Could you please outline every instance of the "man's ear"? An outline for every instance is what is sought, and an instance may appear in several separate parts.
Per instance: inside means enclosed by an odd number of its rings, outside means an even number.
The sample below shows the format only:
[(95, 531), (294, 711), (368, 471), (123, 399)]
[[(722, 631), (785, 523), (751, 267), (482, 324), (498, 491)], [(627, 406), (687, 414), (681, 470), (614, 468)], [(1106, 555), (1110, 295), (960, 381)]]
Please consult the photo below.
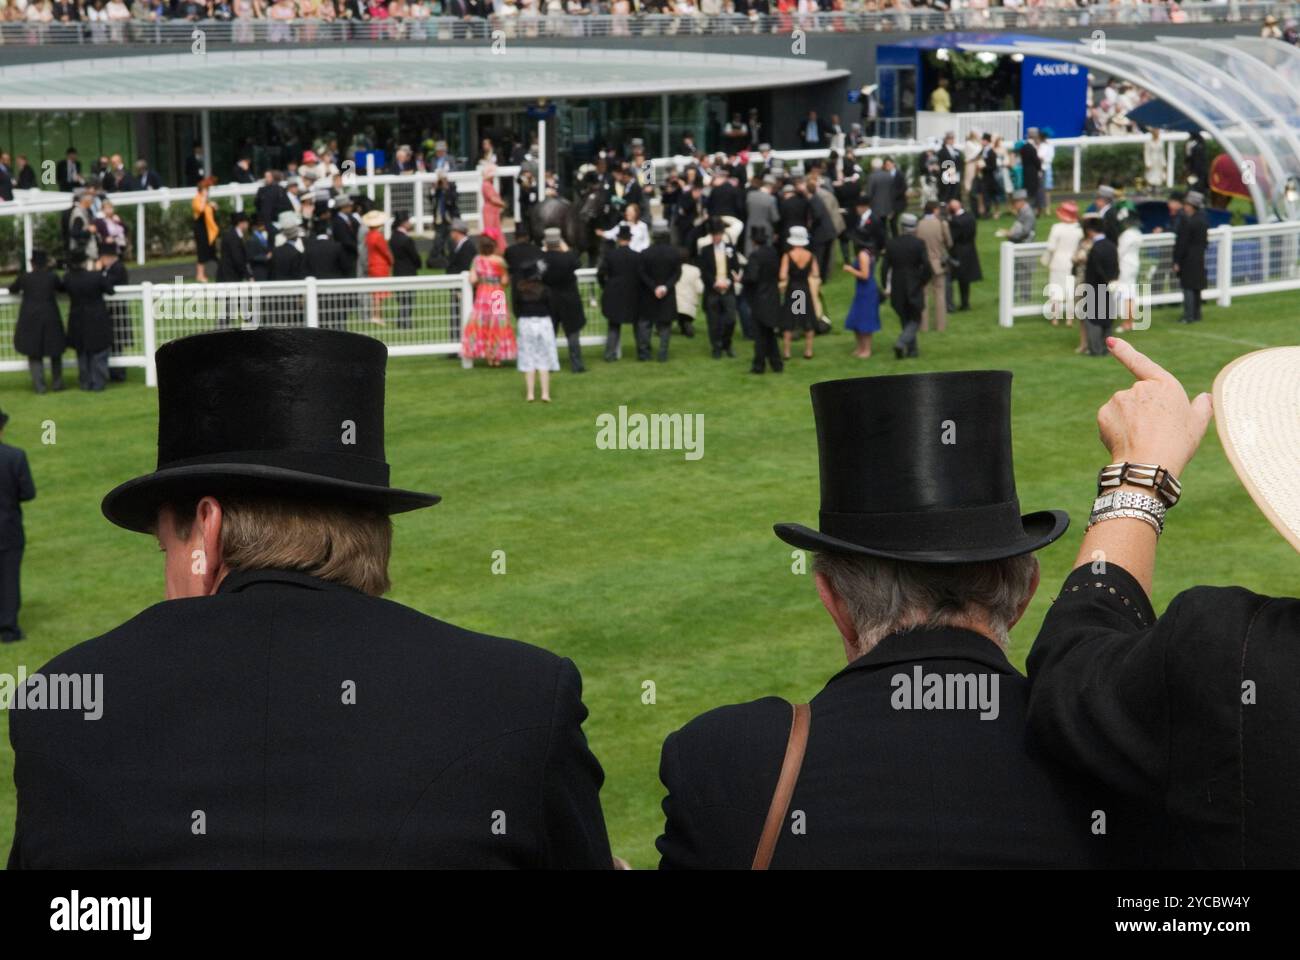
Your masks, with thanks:
[(203, 580), (204, 596), (213, 594), (226, 572), (222, 560), (222, 539), (223, 511), (220, 503), (212, 496), (204, 496), (198, 501), (191, 540), (191, 549), (203, 552), (193, 559), (202, 560), (201, 575)]
[(1007, 627), (1008, 631), (1022, 618), (1038, 588), (1040, 584), (1040, 568), (1036, 558), (1034, 558), (1034, 569), (1033, 574), (1029, 588), (1024, 598), (1020, 604), (1014, 617)]
[(856, 650), (858, 643), (858, 631), (844, 600), (832, 587), (827, 577), (818, 571), (814, 576), (819, 598), (830, 615), (845, 642), (846, 652)]

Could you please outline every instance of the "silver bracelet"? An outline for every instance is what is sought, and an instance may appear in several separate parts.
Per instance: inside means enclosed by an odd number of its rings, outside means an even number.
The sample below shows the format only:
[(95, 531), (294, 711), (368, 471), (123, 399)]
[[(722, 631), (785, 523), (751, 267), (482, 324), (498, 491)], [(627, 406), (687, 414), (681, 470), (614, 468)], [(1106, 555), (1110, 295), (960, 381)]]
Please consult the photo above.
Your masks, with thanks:
[(1139, 509), (1112, 509), (1105, 512), (1091, 514), (1087, 529), (1090, 529), (1097, 524), (1111, 519), (1122, 518), (1140, 519), (1152, 526), (1158, 537), (1163, 531), (1163, 521), (1147, 511)]
[(1112, 509), (1138, 509), (1152, 514), (1163, 524), (1169, 508), (1164, 502), (1156, 497), (1131, 491), (1111, 491), (1096, 498), (1092, 507), (1092, 514), (1106, 512)]

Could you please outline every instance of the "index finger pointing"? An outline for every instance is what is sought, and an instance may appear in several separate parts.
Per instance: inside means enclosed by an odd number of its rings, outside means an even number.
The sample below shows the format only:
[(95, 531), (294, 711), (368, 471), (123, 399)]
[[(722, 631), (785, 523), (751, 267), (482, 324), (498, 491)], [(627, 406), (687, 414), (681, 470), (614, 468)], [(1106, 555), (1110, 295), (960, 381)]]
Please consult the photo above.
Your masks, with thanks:
[(1139, 380), (1156, 380), (1172, 378), (1170, 373), (1124, 340), (1112, 337), (1108, 339), (1107, 343), (1113, 355), (1123, 365)]

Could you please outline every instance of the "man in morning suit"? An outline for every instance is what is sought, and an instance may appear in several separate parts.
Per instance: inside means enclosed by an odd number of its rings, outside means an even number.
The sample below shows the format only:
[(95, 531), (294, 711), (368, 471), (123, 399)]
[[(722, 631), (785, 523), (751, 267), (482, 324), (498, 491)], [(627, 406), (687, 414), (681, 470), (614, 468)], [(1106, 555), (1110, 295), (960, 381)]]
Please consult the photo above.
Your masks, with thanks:
[(527, 644), (471, 632), (385, 599), (394, 514), (434, 505), (438, 496), (392, 487), (384, 450), (384, 344), (368, 336), (300, 327), (225, 331), (174, 340), (157, 351), (159, 418), (158, 468), (112, 489), (101, 506), (111, 523), (155, 537), (165, 553), (166, 598), (117, 628), (58, 655), (42, 673), (101, 675), (112, 702), (93, 723), (71, 710), (13, 710), (10, 719), (18, 810), (11, 868), (181, 867), (609, 867), (611, 857), (598, 794), (604, 775), (584, 739), (580, 678), (573, 662)]
[(661, 755), (665, 825), (657, 843), (663, 868), (1084, 866), (1107, 850), (1105, 838), (1091, 839), (1088, 804), (1072, 798), (1065, 778), (1026, 742), (1029, 684), (1007, 660), (1008, 633), (1027, 608), (1040, 579), (1034, 552), (1062, 536), (1070, 521), (1061, 510), (1021, 514), (1015, 488), (1010, 427), (1011, 374), (1003, 370), (846, 379), (815, 384), (811, 389), (820, 455), (821, 507), (819, 530), (786, 522), (774, 528), (784, 542), (812, 554), (815, 586), (849, 662), (807, 705), (770, 697), (710, 710), (667, 738)]
[(1208, 247), (1208, 222), (1203, 212), (1204, 198), (1199, 191), (1188, 191), (1183, 200), (1184, 217), (1177, 231), (1173, 256), (1173, 268), (1178, 277), (1183, 296), (1183, 315), (1178, 321), (1189, 324), (1202, 320), (1202, 306), (1203, 292), (1207, 284), (1206, 255)]
[(248, 227), (249, 217), (245, 212), (237, 211), (231, 215), (230, 224), (220, 239), (217, 281), (223, 283), (248, 281), (252, 279), (245, 242)]
[(1075, 292), (1080, 298), (1078, 311), (1083, 319), (1088, 356), (1103, 356), (1107, 354), (1106, 339), (1113, 323), (1115, 308), (1111, 284), (1117, 281), (1119, 276), (1119, 262), (1117, 246), (1105, 235), (1105, 225), (1102, 218), (1091, 214), (1084, 218), (1084, 233), (1091, 243), (1085, 263), (1083, 288)]
[(597, 280), (601, 287), (601, 310), (607, 321), (607, 335), (604, 358), (609, 363), (621, 358), (621, 325), (632, 324), (634, 332), (639, 302), (640, 274), (640, 254), (630, 249), (631, 227), (625, 222), (619, 226), (616, 235), (615, 245), (604, 254), (597, 269)]
[[(20, 570), (25, 541), (21, 504), (35, 498), (36, 491), (25, 451), (0, 441), (0, 643), (16, 642), (25, 636), (17, 623), (21, 603), (20, 582)], [(9, 420), (9, 415), (0, 410), (0, 438)]]
[[(396, 277), (406, 277), (417, 276), (422, 265), (422, 260), (415, 242), (410, 235), (412, 224), (411, 215), (405, 211), (400, 211), (395, 214), (389, 244), (393, 256), (392, 275)], [(412, 324), (411, 316), (415, 297), (414, 290), (399, 290), (396, 295), (398, 306), (398, 315), (397, 326), (401, 328), (409, 328)]]
[(932, 276), (928, 252), (923, 241), (916, 237), (917, 220), (914, 214), (906, 213), (900, 217), (901, 232), (889, 240), (882, 257), (879, 275), (883, 294), (888, 297), (900, 320), (902, 331), (894, 346), (896, 359), (919, 357), (918, 334), (925, 304), (925, 289)]
[(704, 310), (707, 321), (713, 359), (719, 359), (724, 354), (729, 357), (735, 357), (732, 341), (737, 315), (736, 286), (739, 281), (741, 268), (735, 247), (727, 238), (724, 224), (720, 220), (710, 219), (708, 228), (710, 240), (697, 254), (696, 260), (704, 287)]
[(657, 332), (659, 339), (658, 362), (667, 362), (672, 325), (676, 317), (676, 285), (682, 274), (682, 257), (680, 251), (671, 242), (669, 226), (665, 220), (655, 219), (652, 224), (652, 244), (639, 254), (640, 294), (635, 328), (638, 360), (649, 360), (652, 333)]

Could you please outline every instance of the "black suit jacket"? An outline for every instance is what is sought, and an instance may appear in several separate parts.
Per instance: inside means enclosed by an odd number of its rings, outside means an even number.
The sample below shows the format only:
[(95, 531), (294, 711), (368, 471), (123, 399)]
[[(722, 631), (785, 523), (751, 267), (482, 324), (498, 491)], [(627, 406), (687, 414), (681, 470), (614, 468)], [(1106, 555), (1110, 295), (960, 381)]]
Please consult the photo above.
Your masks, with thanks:
[(1177, 595), (1158, 620), (1141, 586), (1122, 568), (1109, 562), (1100, 574), (1090, 565), (1078, 568), (1067, 579), (1045, 619), (1027, 662), (1032, 685), (1029, 719), (1033, 740), (1090, 778), (1089, 791), (1098, 808), (1112, 810), (1108, 828), (1136, 866), (1186, 868), (1294, 868), (1300, 864), (1300, 822), (1295, 815), (1300, 785), (1300, 702), (1295, 681), (1300, 672), (1300, 599), (1263, 597), (1240, 588), (1197, 587)]
[(598, 265), (597, 278), (602, 288), (601, 305), (602, 312), (608, 321), (613, 324), (634, 323), (637, 318), (640, 295), (640, 255), (627, 246), (616, 245), (609, 249)]
[[(695, 260), (696, 266), (700, 269), (705, 295), (714, 292), (713, 284), (717, 278), (716, 273), (716, 260), (712, 240), (710, 237), (710, 242), (697, 252)], [(726, 279), (729, 285), (727, 292), (734, 292), (735, 274), (739, 273), (741, 269), (736, 249), (731, 243), (724, 240), (727, 275)]]
[(1178, 277), (1181, 288), (1195, 290), (1204, 290), (1208, 283), (1208, 279), (1205, 260), (1208, 248), (1208, 223), (1203, 213), (1198, 209), (1194, 214), (1184, 217), (1177, 230), (1172, 262), (1179, 267)]
[[(676, 317), (676, 304), (675, 287), (681, 276), (682, 258), (679, 249), (668, 242), (656, 242), (640, 253), (640, 290), (639, 313), (642, 320), (661, 325), (671, 325)], [(668, 289), (664, 298), (656, 298), (654, 290), (661, 285)]]
[[(1068, 784), (1028, 743), (1026, 731), (1029, 685), (990, 640), (965, 630), (945, 627), (892, 635), (839, 672), (811, 702), (810, 734), (800, 776), (788, 810), (807, 827), (799, 834), (789, 819), (775, 849), (773, 867), (930, 867), (1087, 866), (1093, 862), (1087, 805), (1069, 799)], [(791, 723), (791, 706), (784, 700), (770, 697), (748, 703), (723, 707), (700, 716), (665, 741), (659, 774), (666, 788), (664, 833), (657, 842), (663, 868), (749, 868), (780, 770)], [(970, 677), (997, 691), (997, 717), (984, 720), (976, 709), (900, 709), (902, 680), (912, 683), (917, 674)]]
[(271, 236), (267, 232), (265, 242), (259, 238), (255, 231), (250, 230), (245, 238), (245, 245), (248, 264), (254, 280), (262, 281), (271, 280), (271, 252), (270, 248)]
[(608, 867), (611, 858), (598, 796), (603, 774), (584, 737), (579, 675), (571, 661), (519, 642), (473, 633), (411, 609), (297, 572), (252, 570), (229, 575), (214, 596), (157, 603), (126, 623), (53, 659), (42, 673), (103, 674), (103, 716), (91, 723), (72, 710), (14, 710), (10, 720), (19, 810), (10, 867), (347, 867), (351, 866)]
[(1119, 278), (1118, 254), (1116, 245), (1103, 235), (1093, 242), (1085, 261), (1084, 280), (1085, 285), (1083, 310), (1085, 318), (1102, 327), (1109, 327), (1114, 319), (1113, 299), (1108, 285)]
[(466, 236), (459, 246), (453, 248), (445, 272), (449, 274), (464, 273), (470, 269), (477, 254), (477, 247), (473, 238)]
[(273, 281), (285, 281), (300, 280), (306, 278), (306, 262), (303, 251), (299, 251), (292, 243), (285, 243), (276, 246), (272, 249), (270, 257), (270, 274), (269, 279)]
[(320, 279), (352, 279), (356, 274), (348, 272), (348, 262), (341, 244), (331, 238), (311, 237), (304, 240), (304, 267), (306, 275)]
[(81, 175), (81, 166), (80, 161), (69, 161), (65, 158), (56, 161), (56, 184), (60, 192), (70, 192), (85, 183)]
[(241, 237), (234, 227), (230, 227), (222, 234), (219, 246), (219, 257), (217, 277), (218, 282), (242, 282), (252, 278), (244, 237)]
[(924, 242), (913, 234), (901, 234), (888, 241), (881, 260), (880, 277), (881, 284), (890, 289), (890, 303), (905, 323), (909, 319), (920, 319), (919, 312), (924, 308), (924, 287), (934, 275)]
[(334, 240), (338, 242), (343, 252), (345, 267), (345, 278), (355, 278), (357, 274), (358, 247), (357, 230), (351, 218), (341, 213), (337, 212), (330, 217), (331, 234)]
[(400, 230), (394, 229), (388, 241), (393, 258), (393, 276), (414, 276), (418, 275), (422, 262), (414, 240), (407, 234)]
[(21, 503), (32, 500), (37, 495), (25, 451), (0, 442), (0, 551), (21, 548), (25, 542)]
[(67, 343), (79, 352), (96, 353), (109, 349), (112, 345), (112, 325), (108, 307), (103, 298), (114, 291), (113, 282), (104, 274), (97, 270), (69, 269), (63, 279), (63, 288), (69, 297), (69, 307), (67, 329)]

